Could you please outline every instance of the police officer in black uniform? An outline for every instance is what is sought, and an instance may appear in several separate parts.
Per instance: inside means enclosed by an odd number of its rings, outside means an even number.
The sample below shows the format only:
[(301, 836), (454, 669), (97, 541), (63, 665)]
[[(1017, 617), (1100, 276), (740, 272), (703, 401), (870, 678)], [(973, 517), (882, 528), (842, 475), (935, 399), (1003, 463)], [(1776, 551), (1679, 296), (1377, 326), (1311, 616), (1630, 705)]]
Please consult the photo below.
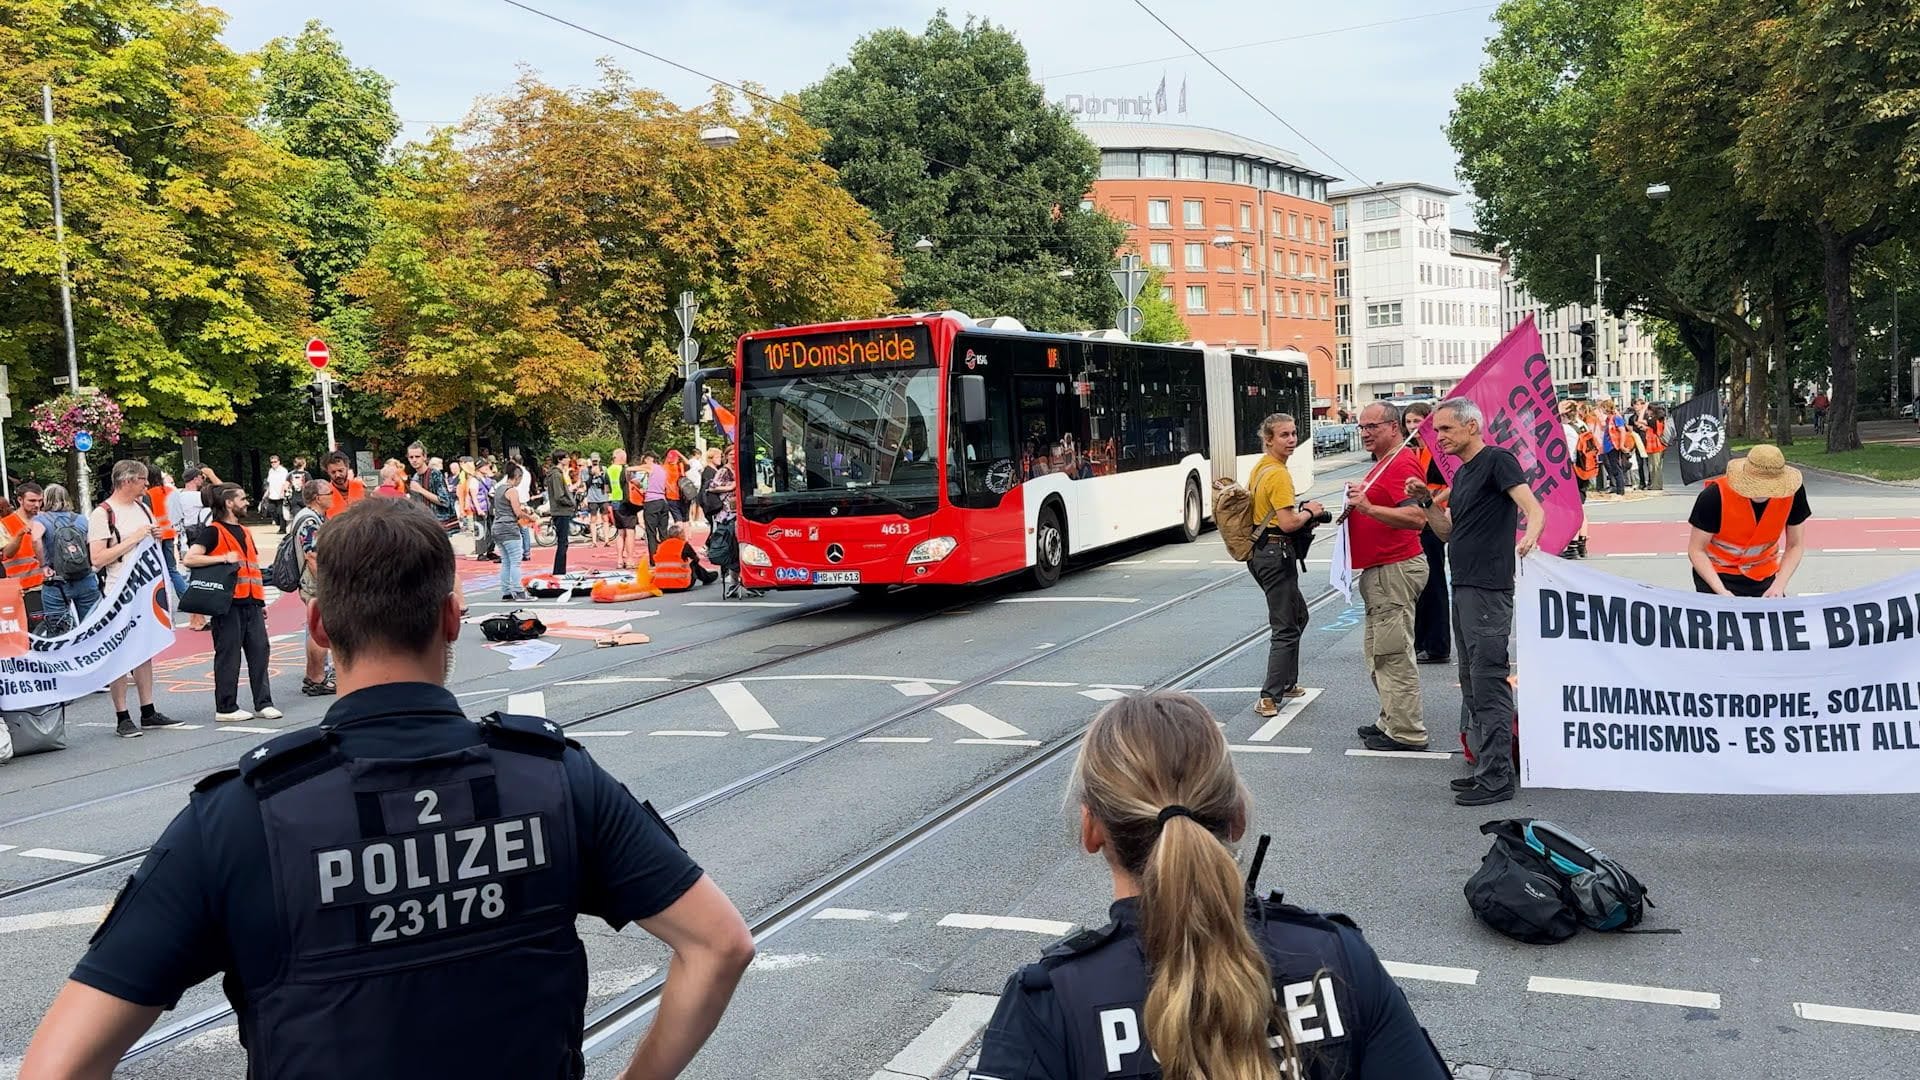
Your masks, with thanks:
[(1117, 700), (1093, 722), (1074, 773), (1084, 849), (1105, 854), (1115, 882), (1111, 924), (1064, 940), (1010, 978), (985, 1037), (973, 1080), (1050, 1080), (1277, 1075), (1285, 1080), (1446, 1080), (1449, 1072), (1399, 990), (1353, 923), (1270, 900), (1250, 901), (1228, 846), (1245, 831), (1250, 807), (1222, 735), (1204, 706), (1186, 694), (1153, 694)]
[(617, 929), (636, 921), (675, 952), (659, 1014), (624, 1077), (675, 1077), (713, 1031), (755, 949), (733, 904), (684, 852), (664, 822), (542, 717), (495, 716), (471, 722), (444, 685), (463, 611), (447, 536), (427, 513), (403, 500), (364, 500), (325, 525), (316, 551), (320, 594), (308, 612), (310, 633), (335, 655), (340, 696), (320, 725), (289, 732), (245, 753), (237, 767), (204, 779), (129, 882), (34, 1037), (21, 1074), (32, 1078), (106, 1077), (130, 1045), (189, 988), (217, 972), (235, 1009), (252, 1079), (494, 1077), (522, 1080), (578, 1078), (588, 970), (575, 916), (596, 915)]

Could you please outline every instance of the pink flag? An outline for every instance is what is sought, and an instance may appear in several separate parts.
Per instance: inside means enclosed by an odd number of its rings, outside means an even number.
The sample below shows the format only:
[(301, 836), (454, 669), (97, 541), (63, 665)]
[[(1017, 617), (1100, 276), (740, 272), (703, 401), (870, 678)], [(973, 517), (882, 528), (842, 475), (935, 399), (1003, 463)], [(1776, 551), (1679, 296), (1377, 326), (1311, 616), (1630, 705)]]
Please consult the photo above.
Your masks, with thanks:
[[(1539, 549), (1557, 555), (1578, 532), (1584, 514), (1554, 390), (1551, 368), (1545, 357), (1535, 323), (1530, 317), (1507, 335), (1453, 390), (1452, 395), (1470, 398), (1483, 413), (1482, 434), (1487, 443), (1513, 452), (1533, 493), (1547, 511), (1547, 521), (1540, 538)], [(1440, 451), (1435, 438), (1433, 417), (1429, 416), (1418, 431), (1422, 444), (1432, 449), (1436, 464), (1449, 484), (1462, 463), (1456, 456)]]

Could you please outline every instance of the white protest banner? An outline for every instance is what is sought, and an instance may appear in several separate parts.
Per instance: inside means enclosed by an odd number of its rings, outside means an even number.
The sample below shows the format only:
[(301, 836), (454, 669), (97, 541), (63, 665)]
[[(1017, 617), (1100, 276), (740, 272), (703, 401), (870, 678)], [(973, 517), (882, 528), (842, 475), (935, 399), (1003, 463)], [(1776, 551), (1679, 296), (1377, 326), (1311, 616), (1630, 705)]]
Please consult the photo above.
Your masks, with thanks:
[(126, 556), (127, 570), (87, 616), (63, 634), (53, 637), (34, 637), (27, 654), (0, 659), (0, 708), (25, 709), (75, 700), (100, 689), (160, 653), (174, 641), (164, 561), (158, 544), (150, 539)]
[(1709, 794), (1859, 794), (1920, 793), (1920, 572), (1836, 594), (1775, 599), (1730, 598), (1658, 588), (1536, 553), (1524, 561), (1516, 590), (1521, 772), (1525, 786)]

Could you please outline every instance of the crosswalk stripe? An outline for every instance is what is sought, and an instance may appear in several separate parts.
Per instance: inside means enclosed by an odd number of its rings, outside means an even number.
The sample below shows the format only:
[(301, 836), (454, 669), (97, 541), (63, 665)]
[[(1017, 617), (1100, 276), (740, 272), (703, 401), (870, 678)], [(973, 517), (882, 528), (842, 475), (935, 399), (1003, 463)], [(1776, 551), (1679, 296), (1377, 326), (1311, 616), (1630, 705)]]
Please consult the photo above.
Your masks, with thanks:
[(709, 691), (738, 730), (749, 731), (776, 729), (779, 725), (748, 689), (740, 682), (730, 682), (708, 686)]

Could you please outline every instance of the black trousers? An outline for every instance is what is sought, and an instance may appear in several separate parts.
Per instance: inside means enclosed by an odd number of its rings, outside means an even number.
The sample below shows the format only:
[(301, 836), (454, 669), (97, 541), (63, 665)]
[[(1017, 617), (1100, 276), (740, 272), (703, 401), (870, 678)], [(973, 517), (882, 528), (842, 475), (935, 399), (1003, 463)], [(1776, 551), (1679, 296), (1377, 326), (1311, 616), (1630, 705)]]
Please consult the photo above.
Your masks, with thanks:
[(1248, 562), (1249, 570), (1265, 595), (1271, 633), (1267, 670), (1262, 688), (1262, 697), (1275, 698), (1298, 685), (1300, 641), (1309, 619), (1308, 607), (1299, 587), (1298, 572), (1286, 542), (1278, 539), (1257, 546)]
[(567, 555), (573, 520), (573, 515), (553, 515), (551, 519), (555, 534), (555, 551), (552, 574), (557, 576), (567, 574)]
[(1616, 449), (1604, 455), (1604, 465), (1614, 495), (1624, 495), (1627, 481), (1627, 456), (1624, 451)]
[(254, 709), (260, 709), (272, 704), (269, 668), (269, 646), (264, 618), (264, 604), (236, 602), (227, 613), (210, 618), (210, 627), (215, 650), (214, 667), (216, 712), (235, 712), (238, 708), (238, 678), (243, 655), (247, 665)]
[(1422, 546), (1429, 569), (1429, 576), (1416, 605), (1415, 626), (1415, 651), (1436, 658), (1447, 658), (1451, 653), (1450, 605), (1446, 568), (1446, 545), (1430, 527), (1423, 527), (1421, 535)]
[(665, 539), (672, 520), (667, 500), (655, 499), (645, 502), (642, 508), (642, 520), (649, 560), (653, 558), (659, 545)]

